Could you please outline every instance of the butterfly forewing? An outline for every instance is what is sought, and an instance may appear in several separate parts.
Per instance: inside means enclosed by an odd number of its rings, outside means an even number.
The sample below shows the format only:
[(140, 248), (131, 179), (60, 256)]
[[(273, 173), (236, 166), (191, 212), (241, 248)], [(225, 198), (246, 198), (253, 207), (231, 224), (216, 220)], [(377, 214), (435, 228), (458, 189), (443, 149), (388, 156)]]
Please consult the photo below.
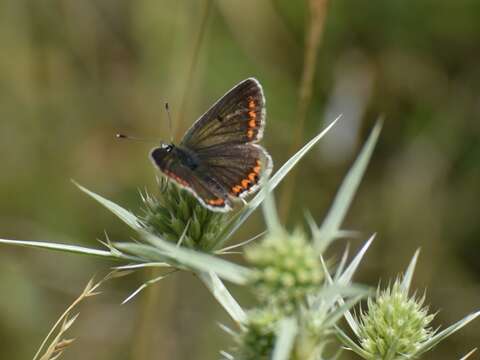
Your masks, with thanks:
[(265, 118), (264, 96), (261, 86), (256, 79), (250, 78), (241, 82), (228, 92), (211, 107), (205, 114), (201, 116), (187, 132), (184, 137), (181, 144), (196, 151), (206, 148), (224, 145), (243, 144), (260, 140), (263, 134), (263, 130)]

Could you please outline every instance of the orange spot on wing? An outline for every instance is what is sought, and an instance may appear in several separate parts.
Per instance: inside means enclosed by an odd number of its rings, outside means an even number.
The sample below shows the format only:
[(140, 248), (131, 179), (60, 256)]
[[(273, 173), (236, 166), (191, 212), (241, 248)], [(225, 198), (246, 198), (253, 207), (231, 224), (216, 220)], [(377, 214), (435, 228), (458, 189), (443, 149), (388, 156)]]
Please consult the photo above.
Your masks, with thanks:
[(216, 199), (213, 199), (208, 201), (208, 204), (215, 206), (220, 206), (224, 204), (224, 200), (220, 198)]
[(254, 166), (246, 176), (244, 179), (242, 179), (238, 185), (234, 185), (231, 189), (230, 195), (231, 194), (235, 196), (239, 196), (250, 189), (259, 182), (259, 175), (261, 168), (261, 164), (260, 160), (256, 160), (256, 166)]
[(249, 129), (247, 133), (247, 137), (250, 139), (252, 139), (254, 135), (254, 131), (251, 129)]
[(168, 171), (164, 171), (166, 175), (172, 178), (176, 181), (183, 186), (189, 186), (188, 182), (187, 182), (172, 172)]
[(261, 166), (261, 162), (258, 160), (256, 160), (256, 165), (257, 166), (253, 167), (253, 171), (255, 174), (259, 174), (262, 167)]
[(242, 187), (239, 185), (237, 185), (232, 188), (233, 193), (237, 194), (241, 192), (242, 191)]
[(248, 126), (251, 128), (255, 128), (256, 126), (256, 120), (257, 119), (253, 118), (249, 121)]
[(256, 104), (254, 100), (252, 99), (254, 98), (250, 98), (248, 103), (248, 107), (251, 109), (254, 109), (256, 106)]

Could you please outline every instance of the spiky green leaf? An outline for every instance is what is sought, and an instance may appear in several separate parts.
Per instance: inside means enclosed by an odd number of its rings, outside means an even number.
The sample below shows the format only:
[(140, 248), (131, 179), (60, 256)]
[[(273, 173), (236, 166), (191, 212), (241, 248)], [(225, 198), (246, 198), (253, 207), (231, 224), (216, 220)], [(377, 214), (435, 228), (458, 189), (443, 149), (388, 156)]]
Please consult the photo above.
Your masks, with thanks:
[(403, 276), (401, 287), (404, 291), (408, 293), (410, 288), (411, 283), (419, 254), (421, 249), (417, 249), (408, 267)]
[(127, 260), (134, 260), (134, 258), (127, 255), (115, 252), (103, 250), (96, 249), (74, 245), (65, 244), (40, 241), (12, 240), (8, 239), (0, 239), (0, 244), (5, 244), (19, 246), (52, 250), (79, 254), (83, 255), (96, 256), (107, 258), (114, 260), (124, 259)]
[[(273, 191), (283, 179), (293, 168), (309, 151), (335, 124), (339, 120), (340, 116), (339, 116), (320, 133), (311, 140), (305, 145), (284, 164), (268, 181), (268, 190)], [(222, 232), (220, 233), (219, 238), (220, 239), (217, 243), (217, 249), (230, 238), (249, 217), (264, 200), (266, 194), (264, 191), (260, 191), (243, 209), (233, 216)]]
[(223, 308), (224, 308), (234, 321), (240, 324), (244, 323), (246, 319), (246, 314), (244, 311), (225, 286), (220, 279), (215, 273), (212, 272), (208, 273), (198, 273), (199, 277)]
[(314, 237), (315, 246), (318, 252), (322, 252), (328, 247), (330, 243), (338, 237), (338, 232), (348, 210), (369, 162), (371, 156), (379, 135), (381, 128), (381, 122), (377, 122), (357, 159), (347, 174), (340, 188), (328, 213), (319, 230), (315, 232)]
[(361, 357), (365, 359), (369, 358), (369, 354), (364, 350), (353, 340), (344, 332), (337, 326), (335, 326), (336, 334), (338, 338), (348, 350), (350, 350), (356, 353)]
[(427, 341), (423, 343), (416, 354), (419, 355), (424, 353), (432, 348), (440, 342), (449, 336), (461, 329), (480, 315), (480, 311), (476, 312), (468, 315), (454, 324), (445, 329), (434, 336)]
[(150, 233), (143, 231), (142, 234), (145, 240), (156, 247), (160, 252), (178, 264), (199, 272), (213, 272), (223, 279), (239, 284), (244, 284), (252, 270), (208, 254), (186, 248), (179, 247)]
[(296, 319), (292, 317), (281, 319), (278, 325), (277, 335), (274, 349), (272, 357), (272, 360), (288, 360), (293, 349), (294, 344), (298, 329), (298, 327)]
[(141, 222), (134, 214), (115, 203), (91, 191), (72, 180), (73, 183), (81, 190), (104, 206), (113, 213), (117, 216), (129, 226), (133, 229), (137, 231), (144, 230)]

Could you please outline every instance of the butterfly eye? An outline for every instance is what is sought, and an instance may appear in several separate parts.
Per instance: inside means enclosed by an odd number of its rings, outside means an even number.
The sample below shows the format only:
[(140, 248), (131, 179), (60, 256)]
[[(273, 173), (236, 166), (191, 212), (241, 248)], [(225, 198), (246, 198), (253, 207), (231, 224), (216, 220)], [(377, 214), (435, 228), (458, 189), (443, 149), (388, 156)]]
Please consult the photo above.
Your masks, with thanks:
[(173, 145), (169, 144), (162, 144), (161, 146), (162, 150), (163, 150), (168, 153), (172, 151), (173, 149)]

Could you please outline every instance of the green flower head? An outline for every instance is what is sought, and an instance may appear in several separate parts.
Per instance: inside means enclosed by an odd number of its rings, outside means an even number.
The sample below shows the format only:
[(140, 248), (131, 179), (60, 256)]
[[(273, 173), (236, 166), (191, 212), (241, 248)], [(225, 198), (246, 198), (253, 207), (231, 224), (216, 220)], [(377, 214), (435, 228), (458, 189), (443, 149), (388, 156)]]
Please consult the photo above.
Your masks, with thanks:
[(267, 309), (262, 310), (254, 310), (249, 313), (248, 318), (241, 331), (237, 336), (235, 340), (237, 344), (233, 352), (236, 360), (267, 360), (271, 359), (276, 337), (275, 334), (275, 328), (279, 318), (278, 314), (274, 311)]
[(215, 248), (217, 236), (222, 229), (222, 225), (226, 222), (226, 214), (211, 211), (202, 206), (198, 200), (190, 193), (186, 190), (182, 189), (173, 182), (162, 178), (159, 183), (161, 198), (159, 199), (148, 194), (143, 196), (143, 200), (145, 207), (145, 213), (142, 217), (142, 221), (148, 231), (169, 241), (177, 243), (181, 241), (182, 245), (197, 250), (210, 251)]
[(250, 284), (255, 294), (261, 302), (280, 307), (284, 313), (292, 313), (301, 305), (305, 304), (307, 296), (316, 292), (323, 278), (320, 261), (312, 245), (300, 230), (290, 234), (282, 230), (268, 235), (262, 242), (247, 249), (245, 254), (248, 261), (254, 266), (255, 270), (250, 280)]
[(398, 279), (392, 286), (383, 291), (378, 291), (375, 299), (370, 298), (368, 301), (368, 307), (367, 311), (362, 313), (359, 320), (359, 335), (361, 347), (368, 353), (368, 359), (382, 359), (389, 354), (390, 358), (395, 358), (395, 356), (401, 356), (406, 358), (414, 356), (422, 344), (433, 336), (433, 332), (429, 325), (435, 315), (429, 315), (426, 307), (422, 307), (424, 299), (418, 299), (414, 297), (408, 297), (407, 291), (402, 288)]

